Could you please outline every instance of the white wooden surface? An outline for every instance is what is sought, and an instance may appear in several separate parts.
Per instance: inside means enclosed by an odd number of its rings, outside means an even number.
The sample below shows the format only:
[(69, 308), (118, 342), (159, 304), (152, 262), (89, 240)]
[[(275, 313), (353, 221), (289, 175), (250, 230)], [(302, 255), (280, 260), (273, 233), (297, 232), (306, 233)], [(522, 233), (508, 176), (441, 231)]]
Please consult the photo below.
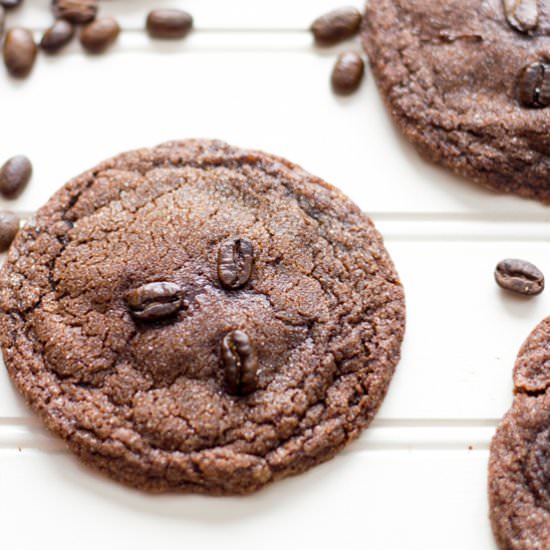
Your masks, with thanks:
[[(55, 58), (40, 57), (31, 78), (19, 83), (0, 75), (0, 159), (24, 152), (34, 161), (35, 176), (26, 193), (15, 202), (0, 205), (29, 215), (69, 178), (118, 151), (184, 137), (214, 137), (285, 156), (341, 188), (376, 219), (407, 289), (408, 329), (401, 362), (387, 398), (372, 428), (335, 460), (299, 477), (283, 481), (251, 497), (216, 499), (193, 496), (147, 496), (116, 485), (79, 466), (58, 441), (44, 431), (15, 394), (3, 369), (0, 373), (0, 538), (3, 548), (23, 549), (162, 548), (241, 549), (302, 548), (437, 549), (494, 549), (487, 516), (486, 475), (489, 442), (499, 419), (511, 403), (511, 369), (518, 346), (550, 308), (548, 293), (529, 301), (504, 294), (491, 280), (495, 263), (504, 257), (521, 257), (533, 261), (549, 274), (550, 209), (529, 201), (493, 194), (422, 162), (391, 126), (370, 74), (357, 95), (339, 99), (330, 92), (329, 75), (337, 50), (360, 47), (358, 40), (325, 51), (314, 48), (307, 28), (313, 17), (339, 4), (334, 0), (231, 0), (108, 0), (101, 2), (101, 13), (116, 15), (124, 27), (119, 43), (106, 55), (96, 58), (84, 55), (77, 43)], [(150, 6), (183, 6), (195, 16), (197, 30), (183, 42), (152, 43), (140, 29)], [(23, 24), (40, 33), (49, 23), (48, 0), (26, 0), (25, 8), (9, 16), (8, 25)]]

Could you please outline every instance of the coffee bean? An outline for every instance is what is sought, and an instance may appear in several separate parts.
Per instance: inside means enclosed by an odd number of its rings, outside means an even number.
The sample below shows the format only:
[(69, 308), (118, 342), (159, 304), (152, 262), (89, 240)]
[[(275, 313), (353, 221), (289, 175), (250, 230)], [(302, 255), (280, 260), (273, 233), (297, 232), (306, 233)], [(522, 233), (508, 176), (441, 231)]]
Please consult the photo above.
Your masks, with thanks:
[(11, 199), (17, 198), (22, 192), (31, 178), (32, 172), (32, 165), (27, 157), (20, 155), (8, 160), (0, 169), (0, 193), (4, 198)]
[(147, 17), (146, 26), (149, 35), (154, 38), (169, 39), (177, 39), (182, 38), (187, 35), (192, 28), (193, 24), (193, 19), (191, 15), (184, 11), (176, 9), (157, 9), (150, 12)]
[(182, 305), (182, 291), (178, 285), (170, 282), (153, 282), (141, 286), (128, 292), (127, 297), (127, 303), (130, 309), (132, 316), (141, 321), (154, 321), (167, 318), (178, 312)]
[(4, 40), (3, 51), (4, 62), (8, 71), (13, 77), (22, 78), (29, 74), (34, 64), (37, 53), (37, 47), (31, 32), (22, 28), (13, 28), (7, 32)]
[(11, 9), (17, 7), (22, 4), (22, 0), (0, 0), (0, 5), (7, 9)]
[(544, 288), (544, 275), (538, 268), (531, 263), (523, 260), (515, 259), (506, 259), (498, 263), (495, 270), (495, 281), (503, 288), (524, 295), (536, 295), (542, 292)]
[(361, 83), (364, 73), (364, 63), (360, 56), (354, 52), (346, 52), (339, 55), (333, 69), (331, 79), (333, 90), (337, 93), (343, 95), (347, 95), (352, 93), (357, 90)]
[(358, 32), (362, 19), (361, 13), (355, 7), (342, 7), (325, 14), (316, 19), (311, 26), (311, 30), (318, 45), (331, 45), (348, 38), (352, 36)]
[(15, 213), (8, 211), (0, 211), (0, 252), (5, 252), (9, 247), (18, 232), (20, 224), (20, 218)]
[(257, 375), (258, 365), (255, 352), (246, 333), (236, 330), (227, 334), (223, 339), (221, 349), (222, 361), (224, 368), (226, 386), (229, 392), (238, 395), (245, 395), (255, 391), (257, 384)]
[(517, 84), (517, 90), (519, 102), (525, 107), (536, 108), (543, 108), (550, 105), (550, 64), (541, 62), (537, 62), (525, 67), (520, 73)]
[(41, 40), (40, 45), (41, 49), (48, 53), (54, 53), (58, 51), (71, 41), (75, 33), (75, 29), (71, 23), (63, 19), (59, 19), (49, 28), (45, 32)]
[(95, 19), (98, 9), (98, 0), (52, 0), (52, 8), (55, 18), (64, 19), (72, 23), (79, 24), (87, 23)]
[(120, 27), (114, 18), (101, 18), (90, 23), (83, 28), (80, 35), (80, 40), (82, 45), (88, 52), (96, 54), (103, 52), (111, 45), (115, 42), (120, 32)]
[(252, 270), (254, 258), (254, 248), (252, 242), (245, 238), (233, 238), (222, 243), (219, 249), (218, 256), (218, 276), (220, 281), (225, 288), (235, 290), (245, 285), (250, 278)]
[(515, 29), (521, 32), (526, 33), (535, 29), (538, 25), (539, 14), (538, 3), (539, 0), (502, 0), (504, 12), (508, 23)]

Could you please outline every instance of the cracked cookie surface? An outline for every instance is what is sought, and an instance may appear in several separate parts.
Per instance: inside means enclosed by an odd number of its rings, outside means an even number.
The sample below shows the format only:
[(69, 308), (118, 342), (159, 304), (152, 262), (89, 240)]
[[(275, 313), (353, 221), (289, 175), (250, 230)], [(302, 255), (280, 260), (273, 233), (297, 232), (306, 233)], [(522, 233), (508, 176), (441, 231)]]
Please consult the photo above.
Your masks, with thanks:
[(237, 149), (220, 142), (188, 140), (125, 153), (103, 163), (66, 184), (17, 235), (0, 275), (0, 336), (5, 362), (12, 380), (34, 410), (87, 463), (129, 485), (152, 491), (170, 490), (222, 494), (248, 493), (273, 480), (303, 471), (333, 456), (369, 424), (383, 399), (398, 359), (405, 325), (404, 295), (401, 284), (379, 234), (368, 217), (338, 190), (283, 159), (258, 152)]
[(489, 492), (492, 526), (500, 548), (521, 550), (550, 548), (550, 390), (550, 316), (535, 329), (524, 344), (518, 356), (514, 372), (515, 394), (513, 405), (499, 426), (492, 442), (489, 472)]
[(363, 27), (363, 41), (381, 93), (397, 125), (423, 157), (493, 189), (512, 193), (550, 203), (550, 70), (544, 78), (544, 70), (550, 58), (550, 1), (506, 0), (369, 0)]

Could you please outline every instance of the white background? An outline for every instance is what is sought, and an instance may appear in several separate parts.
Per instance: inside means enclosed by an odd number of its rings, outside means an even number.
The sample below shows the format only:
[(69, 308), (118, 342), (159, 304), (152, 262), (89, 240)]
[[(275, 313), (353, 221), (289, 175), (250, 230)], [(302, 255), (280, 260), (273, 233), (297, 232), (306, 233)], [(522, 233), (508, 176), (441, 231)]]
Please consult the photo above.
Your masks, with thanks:
[[(19, 83), (0, 73), (0, 159), (23, 152), (33, 160), (36, 175), (20, 200), (0, 205), (29, 215), (69, 178), (120, 151), (186, 137), (220, 138), (238, 146), (262, 149), (286, 157), (341, 188), (377, 221), (407, 291), (408, 329), (401, 362), (387, 398), (374, 424), (359, 440), (331, 462), (245, 498), (214, 498), (176, 495), (152, 497), (122, 487), (81, 467), (57, 439), (47, 434), (15, 394), (3, 369), (0, 373), (0, 535), (4, 549), (178, 548), (224, 549), (343, 548), (445, 550), (494, 548), (487, 515), (486, 472), (490, 440), (498, 421), (512, 401), (512, 364), (521, 342), (550, 309), (548, 292), (531, 300), (507, 295), (493, 283), (493, 267), (502, 257), (525, 257), (549, 273), (550, 210), (533, 202), (497, 195), (422, 162), (391, 126), (369, 71), (360, 92), (347, 99), (335, 97), (329, 87), (330, 71), (338, 51), (361, 48), (358, 40), (327, 50), (316, 49), (306, 28), (317, 15), (340, 4), (335, 0), (113, 0), (101, 2), (101, 13), (116, 15), (124, 30), (116, 46), (103, 56), (87, 57), (76, 42), (61, 55), (51, 58), (40, 56), (31, 77)], [(185, 41), (153, 43), (142, 30), (146, 13), (152, 6), (183, 7), (195, 15), (196, 29)], [(23, 9), (9, 15), (8, 27), (20, 22), (39, 33), (50, 23), (49, 0), (26, 0)]]

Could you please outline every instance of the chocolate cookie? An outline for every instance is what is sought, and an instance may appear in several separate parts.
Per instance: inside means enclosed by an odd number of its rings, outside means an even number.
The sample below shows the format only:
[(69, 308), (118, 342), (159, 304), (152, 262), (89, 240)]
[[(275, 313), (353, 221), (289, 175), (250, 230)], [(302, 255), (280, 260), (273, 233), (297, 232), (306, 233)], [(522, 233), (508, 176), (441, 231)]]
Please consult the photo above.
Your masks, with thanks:
[(85, 462), (132, 486), (153, 491), (175, 490), (220, 494), (245, 493), (331, 458), (370, 423), (384, 396), (399, 356), (405, 321), (404, 294), (398, 277), (373, 223), (338, 190), (287, 161), (263, 153), (240, 150), (217, 141), (181, 141), (123, 154), (103, 163), (66, 184), (17, 235), (0, 276), (0, 338), (9, 375), (34, 410)]
[(550, 317), (547, 317), (531, 334), (520, 351), (514, 371), (515, 395), (513, 406), (500, 425), (492, 442), (489, 472), (489, 492), (492, 526), (500, 548), (505, 549), (550, 549), (550, 389)]
[(380, 90), (395, 121), (405, 135), (425, 158), (496, 190), (514, 193), (550, 204), (550, 0), (369, 0), (363, 27), (363, 40)]

